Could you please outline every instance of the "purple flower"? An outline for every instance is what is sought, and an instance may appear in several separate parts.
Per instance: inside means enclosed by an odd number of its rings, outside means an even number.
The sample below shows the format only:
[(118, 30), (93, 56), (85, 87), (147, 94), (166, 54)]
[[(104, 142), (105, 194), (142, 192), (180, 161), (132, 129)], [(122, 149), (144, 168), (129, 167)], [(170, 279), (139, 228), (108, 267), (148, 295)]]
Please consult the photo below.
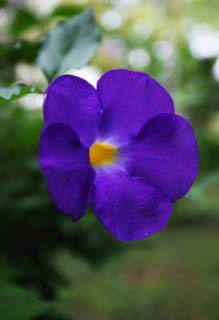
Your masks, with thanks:
[(189, 190), (193, 183), (198, 171), (198, 148), (192, 127), (184, 118), (174, 113), (173, 100), (165, 89), (155, 80), (148, 75), (140, 72), (125, 70), (111, 70), (103, 75), (98, 82), (96, 90), (86, 81), (78, 77), (67, 75), (57, 78), (48, 88), (44, 106), (45, 127), (42, 132), (40, 146), (40, 164), (44, 175), (46, 179), (49, 192), (59, 210), (68, 215), (75, 221), (79, 220), (86, 211), (90, 204), (93, 208), (96, 216), (107, 230), (118, 239), (122, 241), (142, 240), (162, 229), (167, 224), (172, 212), (172, 203), (186, 194)]

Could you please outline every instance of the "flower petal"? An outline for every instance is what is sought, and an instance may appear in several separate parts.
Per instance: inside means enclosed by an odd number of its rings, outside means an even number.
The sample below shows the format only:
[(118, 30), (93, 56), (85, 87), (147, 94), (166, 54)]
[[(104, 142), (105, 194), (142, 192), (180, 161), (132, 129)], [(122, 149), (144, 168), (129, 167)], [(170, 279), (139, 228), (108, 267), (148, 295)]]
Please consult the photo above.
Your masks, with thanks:
[(125, 147), (122, 150), (128, 171), (132, 176), (139, 177), (143, 177), (148, 181), (158, 187), (170, 197), (174, 201), (182, 197), (188, 192), (192, 185), (198, 172), (198, 168), (199, 156), (197, 142), (192, 128), (188, 121), (180, 116), (173, 114), (166, 114), (165, 113), (156, 116), (149, 121), (143, 128), (133, 144)]
[(136, 136), (147, 121), (154, 116), (162, 112), (168, 112), (173, 113), (174, 109), (173, 100), (165, 89), (155, 80), (145, 73), (127, 70), (120, 69), (109, 71), (102, 76), (98, 82), (97, 87), (97, 91), (100, 102), (104, 112), (101, 129), (101, 139), (105, 140), (113, 137), (114, 143), (122, 145), (128, 142)]
[(142, 179), (138, 179), (128, 176), (125, 172), (118, 169), (109, 170), (99, 169), (96, 173), (96, 177), (92, 197), (93, 208), (97, 217), (107, 230), (119, 240), (122, 241), (127, 241), (142, 240), (159, 231), (167, 224), (172, 212), (172, 205), (170, 200), (160, 191)]
[(90, 146), (94, 142), (99, 128), (101, 116), (101, 109), (98, 100), (96, 90), (86, 81), (78, 77), (70, 75), (63, 75), (55, 80), (48, 88), (44, 106), (44, 111), (45, 125), (53, 123), (63, 123), (69, 125), (77, 134), (80, 138), (81, 142), (86, 146)]
[(75, 222), (86, 212), (88, 205), (90, 193), (90, 188), (94, 178), (94, 172), (89, 163), (88, 149), (84, 148), (81, 144), (77, 136), (71, 128), (63, 124), (52, 124), (43, 130), (40, 143), (40, 158), (39, 158), (43, 173), (46, 179), (49, 192), (59, 210), (66, 214), (70, 215)]

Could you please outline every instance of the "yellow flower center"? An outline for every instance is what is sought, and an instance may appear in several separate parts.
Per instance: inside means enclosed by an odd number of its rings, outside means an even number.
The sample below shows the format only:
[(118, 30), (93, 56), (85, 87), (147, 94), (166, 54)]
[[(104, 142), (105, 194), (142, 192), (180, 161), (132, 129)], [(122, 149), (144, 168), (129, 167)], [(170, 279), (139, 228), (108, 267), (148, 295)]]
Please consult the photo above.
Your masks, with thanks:
[(101, 143), (97, 142), (90, 147), (89, 152), (90, 162), (93, 167), (101, 166), (105, 165), (109, 165), (114, 163), (117, 157), (118, 151), (118, 149), (114, 146), (103, 143)]

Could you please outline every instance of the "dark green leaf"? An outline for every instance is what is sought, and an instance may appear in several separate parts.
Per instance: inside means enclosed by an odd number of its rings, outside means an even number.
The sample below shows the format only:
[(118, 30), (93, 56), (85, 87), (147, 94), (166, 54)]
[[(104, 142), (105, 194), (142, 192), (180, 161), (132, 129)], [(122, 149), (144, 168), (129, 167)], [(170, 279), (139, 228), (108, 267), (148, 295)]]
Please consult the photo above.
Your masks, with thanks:
[(63, 4), (57, 6), (51, 14), (51, 17), (60, 17), (71, 18), (76, 15), (81, 13), (83, 10), (81, 6), (75, 6)]
[(0, 7), (4, 7), (6, 5), (7, 1), (5, 0), (0, 0)]
[(24, 40), (19, 40), (21, 41), (12, 42), (10, 43), (0, 44), (0, 68), (1, 72), (0, 81), (0, 85), (9, 83), (9, 84), (13, 83), (15, 77), (14, 72), (14, 66), (17, 62), (24, 61), (30, 63), (35, 62), (39, 49), (39, 43), (36, 43)]
[(0, 63), (4, 62), (5, 63), (12, 63), (10, 64), (16, 63), (19, 61), (33, 62), (36, 58), (38, 53), (39, 47), (39, 43), (36, 43), (24, 40), (23, 40), (15, 42), (4, 44), (0, 44)]
[(34, 86), (27, 86), (23, 84), (17, 84), (8, 88), (6, 87), (0, 87), (0, 103), (2, 102), (14, 100), (31, 93), (40, 93), (40, 91), (38, 87)]
[(98, 28), (95, 23), (92, 11), (93, 10), (89, 9), (88, 10), (68, 21), (59, 23), (50, 33), (48, 33), (43, 42), (42, 47), (38, 59), (38, 64), (46, 76), (49, 81), (58, 75), (72, 68), (80, 68), (87, 64), (94, 55), (100, 42), (100, 33)]
[(16, 11), (16, 14), (13, 21), (11, 25), (11, 30), (12, 34), (16, 36), (20, 34), (35, 26), (39, 23), (39, 20), (34, 14), (22, 9)]
[(0, 283), (0, 311), (1, 319), (8, 320), (28, 320), (34, 317), (42, 314), (48, 310), (48, 303), (39, 299), (35, 294), (35, 293), (30, 291), (26, 291), (26, 290), (16, 286), (9, 283)]

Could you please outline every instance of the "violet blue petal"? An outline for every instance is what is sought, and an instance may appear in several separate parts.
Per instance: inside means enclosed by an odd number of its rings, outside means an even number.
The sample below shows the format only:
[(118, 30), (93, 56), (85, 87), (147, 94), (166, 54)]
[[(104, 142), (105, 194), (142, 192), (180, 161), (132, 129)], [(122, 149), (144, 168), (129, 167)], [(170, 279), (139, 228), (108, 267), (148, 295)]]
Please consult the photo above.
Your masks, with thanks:
[(46, 180), (49, 192), (59, 210), (66, 214), (70, 215), (73, 220), (76, 221), (86, 212), (88, 205), (90, 194), (90, 190), (94, 177), (94, 172), (89, 162), (88, 149), (82, 146), (78, 137), (71, 128), (63, 124), (51, 124), (43, 130), (40, 143), (40, 154), (39, 159), (42, 170)]
[(125, 146), (121, 151), (126, 162), (126, 168), (131, 175), (137, 177), (143, 177), (148, 181), (159, 188), (165, 193), (174, 201), (182, 197), (188, 192), (192, 185), (198, 172), (199, 154), (196, 139), (192, 128), (188, 121), (179, 115), (165, 113), (156, 116), (147, 122), (134, 142), (128, 146)]
[(119, 169), (112, 169), (114, 170), (102, 169), (97, 170), (92, 195), (92, 202), (94, 211), (97, 217), (106, 229), (119, 240), (125, 242), (138, 240), (142, 240), (159, 231), (165, 226), (170, 218), (172, 211), (172, 204), (168, 197), (166, 196), (154, 186), (141, 179), (134, 178), (127, 175), (127, 173)]
[(104, 112), (102, 120), (101, 131), (100, 135), (101, 139), (111, 139), (115, 144), (122, 145), (128, 142), (136, 136), (147, 121), (154, 116), (162, 112), (173, 113), (174, 111), (174, 106), (172, 98), (164, 88), (155, 80), (145, 73), (134, 71), (119, 69), (106, 72), (98, 81), (97, 88), (98, 97)]
[(101, 109), (98, 100), (96, 90), (86, 81), (78, 77), (70, 75), (63, 75), (58, 78), (48, 87), (44, 107), (44, 115), (45, 125), (48, 125), (52, 123), (63, 123), (69, 125), (76, 133), (80, 138), (81, 142), (86, 146), (90, 146), (95, 140), (99, 128), (101, 116)]

